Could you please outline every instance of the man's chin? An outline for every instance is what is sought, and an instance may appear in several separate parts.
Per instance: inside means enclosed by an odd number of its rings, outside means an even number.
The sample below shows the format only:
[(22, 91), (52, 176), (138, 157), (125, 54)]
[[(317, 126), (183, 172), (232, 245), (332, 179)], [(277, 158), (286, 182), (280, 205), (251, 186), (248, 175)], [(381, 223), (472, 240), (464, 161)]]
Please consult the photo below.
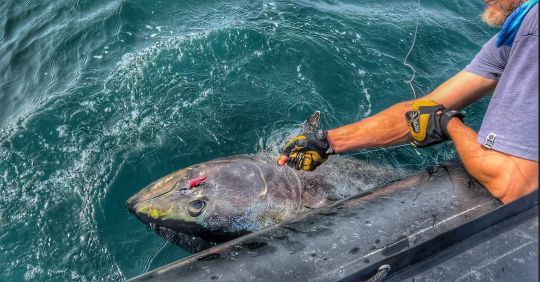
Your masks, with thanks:
[(507, 0), (503, 1), (497, 1), (488, 5), (486, 9), (482, 15), (483, 22), (492, 27), (501, 28), (506, 20), (515, 9), (525, 1), (523, 0)]
[(500, 12), (494, 11), (491, 9), (487, 9), (482, 15), (481, 17), (483, 22), (489, 26), (497, 28), (501, 28), (506, 20), (508, 16), (507, 14), (504, 14)]

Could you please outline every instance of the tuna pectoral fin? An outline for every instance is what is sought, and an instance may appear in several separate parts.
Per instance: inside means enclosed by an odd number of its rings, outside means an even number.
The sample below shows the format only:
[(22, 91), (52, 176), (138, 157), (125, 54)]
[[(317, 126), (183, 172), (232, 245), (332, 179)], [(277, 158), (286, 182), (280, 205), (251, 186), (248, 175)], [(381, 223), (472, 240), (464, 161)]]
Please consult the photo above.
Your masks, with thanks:
[(343, 199), (337, 195), (333, 194), (332, 195), (328, 195), (325, 197), (317, 195), (312, 195), (308, 193), (303, 193), (302, 196), (302, 202), (304, 207), (308, 208), (313, 209), (325, 206), (327, 206), (337, 201)]
[(306, 133), (311, 131), (315, 131), (319, 130), (320, 124), (320, 113), (319, 111), (315, 111), (306, 121), (305, 120), (302, 126), (302, 133)]

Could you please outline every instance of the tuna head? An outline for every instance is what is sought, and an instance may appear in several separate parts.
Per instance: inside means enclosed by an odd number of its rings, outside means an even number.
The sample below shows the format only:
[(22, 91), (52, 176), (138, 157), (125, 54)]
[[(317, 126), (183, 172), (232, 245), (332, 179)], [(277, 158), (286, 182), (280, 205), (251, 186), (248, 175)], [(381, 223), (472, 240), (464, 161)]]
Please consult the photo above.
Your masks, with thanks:
[(297, 211), (301, 205), (301, 190), (299, 178), (289, 169), (277, 167), (273, 161), (267, 161), (253, 157), (244, 156), (212, 161), (193, 166), (170, 174), (154, 182), (130, 198), (127, 202), (127, 208), (143, 222), (153, 227), (163, 227), (181, 233), (195, 235), (210, 241), (219, 241), (229, 239), (283, 221)]

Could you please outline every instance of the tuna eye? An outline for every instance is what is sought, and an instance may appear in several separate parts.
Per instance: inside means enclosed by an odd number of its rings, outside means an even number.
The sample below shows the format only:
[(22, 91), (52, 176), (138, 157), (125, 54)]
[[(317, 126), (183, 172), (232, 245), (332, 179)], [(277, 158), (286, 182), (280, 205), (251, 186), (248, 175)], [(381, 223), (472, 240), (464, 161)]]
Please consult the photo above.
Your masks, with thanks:
[(206, 205), (207, 204), (203, 201), (199, 200), (195, 200), (190, 203), (188, 209), (188, 214), (193, 217), (197, 217), (197, 216), (201, 215)]

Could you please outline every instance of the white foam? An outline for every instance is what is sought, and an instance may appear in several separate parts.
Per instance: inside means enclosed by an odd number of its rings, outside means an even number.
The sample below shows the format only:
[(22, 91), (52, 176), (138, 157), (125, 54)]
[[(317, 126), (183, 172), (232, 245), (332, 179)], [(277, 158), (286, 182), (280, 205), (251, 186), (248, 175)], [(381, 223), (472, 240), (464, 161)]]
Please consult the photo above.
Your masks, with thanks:
[(368, 117), (371, 113), (371, 101), (370, 99), (371, 97), (369, 93), (367, 88), (363, 88), (362, 90), (366, 99), (368, 104), (368, 108), (364, 114), (364, 118)]

